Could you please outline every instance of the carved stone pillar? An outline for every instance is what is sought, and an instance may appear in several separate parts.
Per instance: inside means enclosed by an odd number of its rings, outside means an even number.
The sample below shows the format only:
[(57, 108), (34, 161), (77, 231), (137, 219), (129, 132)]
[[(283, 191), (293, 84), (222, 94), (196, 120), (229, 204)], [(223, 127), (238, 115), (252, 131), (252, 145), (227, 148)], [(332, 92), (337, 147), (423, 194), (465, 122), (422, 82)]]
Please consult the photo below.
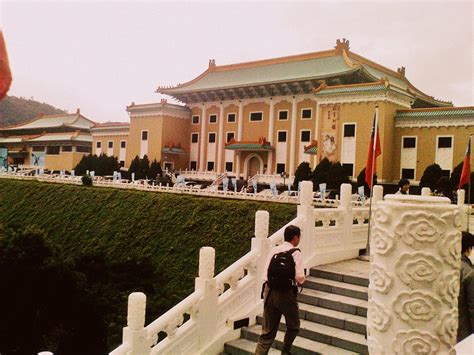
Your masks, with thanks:
[(379, 202), (375, 211), (370, 243), (371, 249), (371, 265), (367, 322), (369, 354), (449, 354), (456, 342), (458, 321), (457, 300), (459, 291), (460, 243), (460, 218), (459, 209), (446, 198), (408, 195), (386, 195), (384, 201)]
[(132, 353), (143, 355), (150, 353), (150, 345), (148, 341), (147, 331), (144, 327), (145, 321), (146, 295), (140, 292), (134, 292), (129, 295), (128, 302), (127, 325), (123, 330), (123, 343), (129, 345)]

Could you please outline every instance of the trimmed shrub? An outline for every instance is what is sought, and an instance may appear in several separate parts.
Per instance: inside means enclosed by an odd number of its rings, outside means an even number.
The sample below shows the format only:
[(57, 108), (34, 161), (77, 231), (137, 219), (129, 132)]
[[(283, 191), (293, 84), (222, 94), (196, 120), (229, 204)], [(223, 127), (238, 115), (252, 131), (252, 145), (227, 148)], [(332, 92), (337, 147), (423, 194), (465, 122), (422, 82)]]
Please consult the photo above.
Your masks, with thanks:
[(92, 186), (92, 179), (89, 175), (85, 174), (84, 174), (81, 179), (82, 182), (84, 186)]
[(312, 178), (312, 170), (311, 170), (309, 162), (302, 162), (297, 168), (295, 172), (295, 178), (293, 184), (293, 188), (296, 192), (298, 189), (298, 185), (300, 181), (310, 181)]
[(420, 180), (420, 187), (428, 187), (432, 190), (430, 191), (435, 191), (437, 184), (438, 181), (443, 175), (441, 167), (437, 164), (432, 164), (427, 167), (424, 172)]

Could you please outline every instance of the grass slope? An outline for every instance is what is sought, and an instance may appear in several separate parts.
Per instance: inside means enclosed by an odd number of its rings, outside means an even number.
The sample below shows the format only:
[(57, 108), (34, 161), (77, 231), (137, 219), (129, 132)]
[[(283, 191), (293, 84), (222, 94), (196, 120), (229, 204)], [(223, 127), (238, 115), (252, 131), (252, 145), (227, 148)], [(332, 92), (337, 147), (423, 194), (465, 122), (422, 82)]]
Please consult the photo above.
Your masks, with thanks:
[[(296, 216), (296, 205), (229, 200), (160, 193), (52, 184), (0, 179), (0, 224), (24, 226), (37, 225), (47, 233), (48, 241), (57, 248), (65, 260), (96, 253), (102, 254), (110, 261), (119, 260), (130, 261), (148, 258), (163, 277), (165, 284), (157, 285), (165, 299), (156, 299), (157, 295), (149, 295), (149, 306), (147, 312), (147, 322), (153, 320), (162, 312), (178, 302), (193, 290), (193, 280), (197, 276), (199, 248), (210, 245), (216, 249), (216, 274), (246, 253), (250, 248), (250, 240), (253, 236), (255, 212), (260, 209), (270, 211), (270, 233), (274, 232)], [(119, 315), (114, 324), (109, 324), (110, 332), (114, 332), (112, 344), (116, 343), (125, 324), (127, 294), (123, 294), (115, 306), (115, 312)]]

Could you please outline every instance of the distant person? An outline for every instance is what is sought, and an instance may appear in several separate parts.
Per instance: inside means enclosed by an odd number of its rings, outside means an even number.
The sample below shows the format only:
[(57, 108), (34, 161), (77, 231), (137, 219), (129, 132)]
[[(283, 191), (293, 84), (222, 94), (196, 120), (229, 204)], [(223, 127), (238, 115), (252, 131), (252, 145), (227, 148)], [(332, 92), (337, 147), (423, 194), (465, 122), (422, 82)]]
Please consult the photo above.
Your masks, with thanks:
[(460, 341), (474, 333), (474, 273), (473, 266), (469, 257), (472, 252), (474, 244), (474, 236), (467, 232), (462, 232), (461, 268), (460, 283), (460, 288), (458, 302), (458, 312), (459, 322), (457, 340)]
[(276, 336), (279, 326), (281, 316), (285, 315), (286, 331), (282, 350), (282, 354), (290, 354), (292, 344), (298, 333), (300, 326), (299, 311), (297, 299), (297, 285), (304, 283), (305, 278), (300, 249), (296, 248), (300, 242), (301, 234), (300, 228), (291, 224), (284, 230), (284, 243), (272, 249), (269, 254), (267, 259), (264, 278), (266, 281), (263, 286), (264, 302), (264, 310), (262, 331), (256, 349), (255, 354), (267, 354)]
[(408, 179), (403, 178), (398, 182), (399, 189), (396, 193), (396, 194), (400, 194), (407, 195), (409, 194), (410, 183)]
[(435, 190), (436, 195), (446, 197), (450, 199), (452, 203), (456, 203), (456, 193), (455, 193), (450, 180), (447, 176), (443, 176), (438, 179), (436, 186), (436, 192)]

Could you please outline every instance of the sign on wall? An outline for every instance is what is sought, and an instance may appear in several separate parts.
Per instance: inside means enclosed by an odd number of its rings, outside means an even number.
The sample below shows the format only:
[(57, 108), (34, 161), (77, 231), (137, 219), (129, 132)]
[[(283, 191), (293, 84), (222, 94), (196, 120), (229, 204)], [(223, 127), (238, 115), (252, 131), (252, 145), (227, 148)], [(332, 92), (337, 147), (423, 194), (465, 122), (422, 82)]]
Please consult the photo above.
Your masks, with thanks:
[(326, 158), (331, 161), (336, 161), (338, 156), (338, 150), (339, 146), (338, 137), (338, 123), (340, 116), (340, 105), (331, 105), (327, 110), (322, 117), (321, 128), (320, 143), (321, 141), (321, 150), (320, 159)]
[(0, 148), (0, 168), (4, 168), (7, 169), (8, 163), (8, 149), (6, 148)]

